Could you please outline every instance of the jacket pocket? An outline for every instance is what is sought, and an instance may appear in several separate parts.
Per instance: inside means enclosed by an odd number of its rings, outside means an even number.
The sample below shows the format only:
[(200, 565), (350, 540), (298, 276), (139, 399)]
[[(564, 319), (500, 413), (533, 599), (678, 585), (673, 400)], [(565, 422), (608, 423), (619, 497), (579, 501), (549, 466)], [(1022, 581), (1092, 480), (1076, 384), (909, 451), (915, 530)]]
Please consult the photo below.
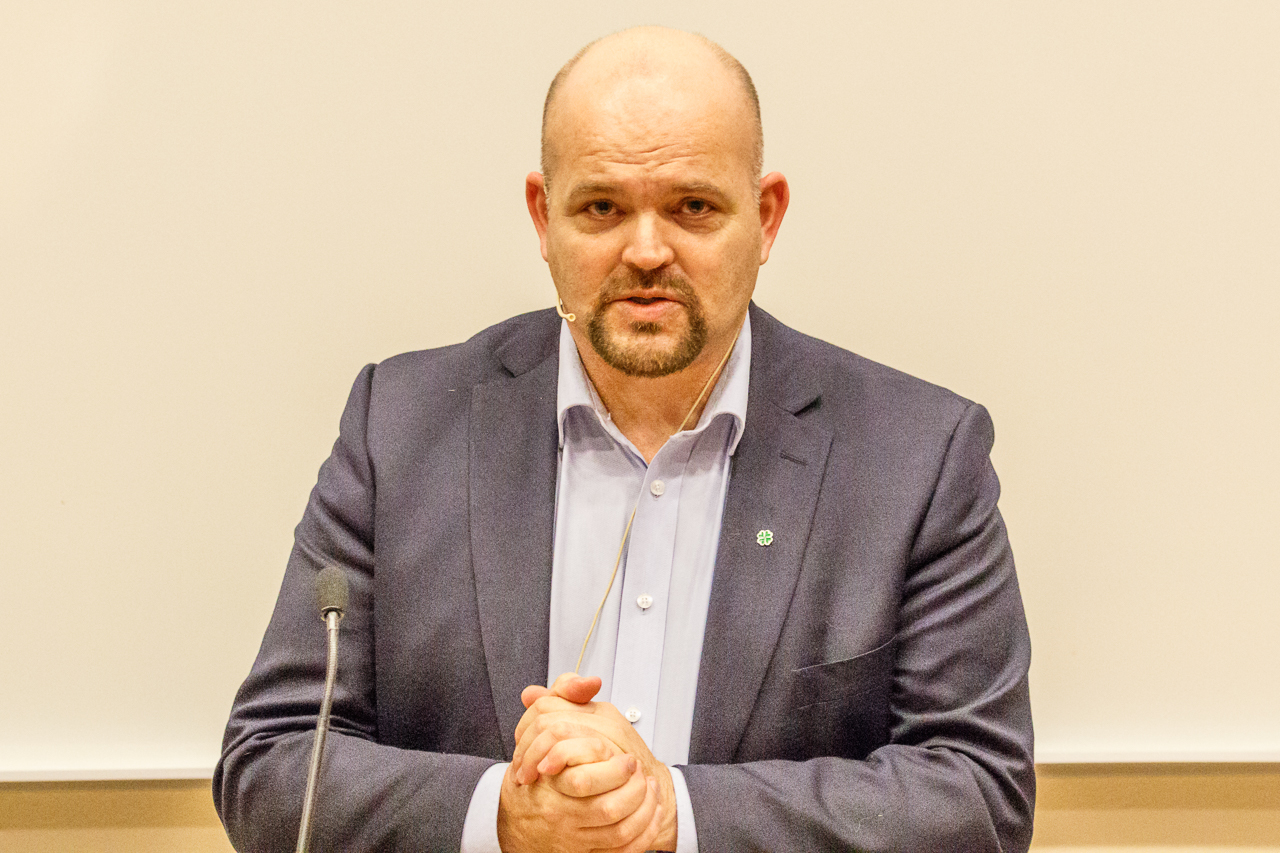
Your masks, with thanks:
[(790, 725), (791, 745), (798, 758), (826, 755), (863, 759), (870, 751), (888, 742), (896, 642), (892, 639), (879, 647), (847, 659), (804, 667), (792, 671)]

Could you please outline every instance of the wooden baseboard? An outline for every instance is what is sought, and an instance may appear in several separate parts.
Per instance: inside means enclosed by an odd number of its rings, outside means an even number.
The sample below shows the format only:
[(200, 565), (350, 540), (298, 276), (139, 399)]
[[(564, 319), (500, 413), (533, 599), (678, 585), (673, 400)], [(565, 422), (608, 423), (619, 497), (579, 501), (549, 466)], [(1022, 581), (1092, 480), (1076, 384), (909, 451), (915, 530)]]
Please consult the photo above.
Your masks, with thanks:
[[(1242, 853), (1280, 850), (1280, 764), (1041, 764), (1034, 850), (1052, 853), (1056, 851), (1156, 853), (1167, 850)], [(0, 850), (30, 853), (171, 853), (232, 853), (213, 808), (209, 780), (0, 783)]]
[(1144, 849), (1144, 853), (1154, 853), (1154, 848), (1176, 848), (1183, 851), (1220, 849), (1240, 853), (1250, 850), (1280, 850), (1280, 764), (1063, 764), (1037, 767), (1039, 788), (1034, 849)]
[(138, 781), (10, 783), (0, 784), (0, 850), (28, 853), (168, 853), (234, 853), (224, 833), (213, 806), (209, 780), (142, 780)]

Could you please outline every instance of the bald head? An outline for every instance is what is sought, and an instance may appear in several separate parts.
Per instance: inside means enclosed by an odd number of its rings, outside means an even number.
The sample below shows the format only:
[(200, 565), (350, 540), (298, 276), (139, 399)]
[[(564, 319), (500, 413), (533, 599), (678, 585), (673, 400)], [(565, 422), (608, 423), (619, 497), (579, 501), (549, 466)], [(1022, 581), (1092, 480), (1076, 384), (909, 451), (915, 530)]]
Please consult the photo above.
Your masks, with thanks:
[(763, 163), (763, 138), (758, 95), (746, 69), (722, 47), (704, 36), (660, 27), (638, 27), (616, 33), (588, 44), (563, 66), (550, 85), (544, 104), (541, 145), (541, 168), (549, 187), (559, 154), (566, 115), (586, 103), (617, 102), (629, 92), (635, 97), (635, 83), (645, 82), (651, 95), (662, 91), (695, 90), (708, 97), (719, 97), (729, 102), (735, 119), (725, 131), (734, 138), (725, 140), (745, 145), (753, 179), (759, 179)]
[[(593, 382), (617, 383), (610, 392), (641, 392), (646, 401), (635, 410), (656, 411), (676, 399), (665, 427), (681, 423), (696, 392), (704, 387), (742, 328), (759, 270), (768, 257), (790, 198), (786, 179), (777, 171), (761, 177), (760, 117), (754, 91), (745, 70), (722, 49), (700, 36), (658, 28), (641, 28), (621, 32), (589, 45), (559, 73), (548, 96), (543, 125), (543, 173), (531, 172), (525, 180), (525, 200), (560, 300), (576, 347)], [(668, 388), (684, 388), (674, 398), (667, 395)]]

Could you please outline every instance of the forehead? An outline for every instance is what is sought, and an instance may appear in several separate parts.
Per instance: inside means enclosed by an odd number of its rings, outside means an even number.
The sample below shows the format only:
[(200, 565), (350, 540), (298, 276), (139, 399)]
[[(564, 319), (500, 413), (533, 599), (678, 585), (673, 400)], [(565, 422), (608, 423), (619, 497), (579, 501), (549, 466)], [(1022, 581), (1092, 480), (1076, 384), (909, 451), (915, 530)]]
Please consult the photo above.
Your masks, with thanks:
[(655, 173), (681, 168), (720, 170), (750, 167), (753, 150), (753, 114), (740, 84), (717, 59), (700, 52), (656, 62), (643, 57), (638, 61), (588, 61), (590, 54), (570, 74), (548, 119), (548, 142), (552, 145), (557, 169), (575, 172), (609, 170)]
[(692, 171), (717, 173), (750, 170), (751, 150), (750, 118), (739, 93), (722, 78), (658, 73), (610, 79), (596, 79), (567, 93), (552, 125), (552, 142), (556, 151), (557, 169), (584, 177), (606, 173), (624, 173), (659, 178), (664, 174)]

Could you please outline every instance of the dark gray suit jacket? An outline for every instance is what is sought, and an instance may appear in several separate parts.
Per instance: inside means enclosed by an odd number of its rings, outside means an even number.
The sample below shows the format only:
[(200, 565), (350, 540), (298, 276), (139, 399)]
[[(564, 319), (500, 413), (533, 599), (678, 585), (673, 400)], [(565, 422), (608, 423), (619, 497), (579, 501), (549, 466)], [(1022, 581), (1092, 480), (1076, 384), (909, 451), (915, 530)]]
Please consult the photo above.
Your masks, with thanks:
[[(750, 394), (745, 433), (733, 461), (707, 624), (686, 776), (703, 851), (1024, 851), (1030, 843), (1034, 782), (1028, 688), (1029, 642), (1011, 554), (997, 506), (999, 486), (988, 456), (994, 435), (986, 410), (951, 393), (800, 334), (753, 307)], [(213, 786), (218, 809), (238, 850), (292, 850), (324, 666), (324, 636), (314, 603), (314, 574), (328, 562), (345, 567), (352, 586), (320, 802), (317, 850), (456, 850), (472, 788), (487, 766), (511, 756), (521, 688), (546, 678), (557, 437), (555, 420), (558, 319), (545, 311), (513, 318), (457, 346), (399, 356), (360, 373), (342, 418), (340, 434), (309, 501), (260, 655), (235, 700)], [(768, 548), (756, 543), (762, 528), (776, 536)]]

